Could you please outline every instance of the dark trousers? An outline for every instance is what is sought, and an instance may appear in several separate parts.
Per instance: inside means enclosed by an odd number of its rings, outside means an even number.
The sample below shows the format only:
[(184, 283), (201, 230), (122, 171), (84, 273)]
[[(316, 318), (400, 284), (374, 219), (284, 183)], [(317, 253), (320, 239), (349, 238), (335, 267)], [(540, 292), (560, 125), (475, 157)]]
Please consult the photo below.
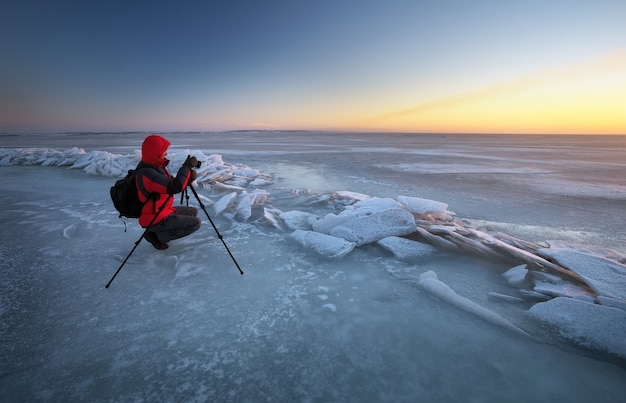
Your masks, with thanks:
[(169, 215), (161, 222), (150, 227), (150, 231), (155, 232), (160, 242), (164, 243), (168, 243), (169, 241), (183, 237), (192, 233), (199, 229), (201, 225), (201, 220), (197, 217), (198, 211), (196, 208), (187, 206), (178, 206), (174, 207), (176, 211)]

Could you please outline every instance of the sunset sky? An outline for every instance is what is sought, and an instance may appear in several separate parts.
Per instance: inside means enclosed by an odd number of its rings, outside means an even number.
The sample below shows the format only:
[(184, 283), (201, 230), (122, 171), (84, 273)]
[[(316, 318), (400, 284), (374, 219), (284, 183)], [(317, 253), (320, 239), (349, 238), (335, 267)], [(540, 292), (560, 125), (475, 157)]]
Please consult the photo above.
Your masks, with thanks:
[(626, 0), (459, 1), (333, 0), (298, 1), (49, 1), (7, 0), (0, 7), (0, 132), (31, 131), (200, 131), (252, 129), (494, 133), (587, 133), (626, 134)]

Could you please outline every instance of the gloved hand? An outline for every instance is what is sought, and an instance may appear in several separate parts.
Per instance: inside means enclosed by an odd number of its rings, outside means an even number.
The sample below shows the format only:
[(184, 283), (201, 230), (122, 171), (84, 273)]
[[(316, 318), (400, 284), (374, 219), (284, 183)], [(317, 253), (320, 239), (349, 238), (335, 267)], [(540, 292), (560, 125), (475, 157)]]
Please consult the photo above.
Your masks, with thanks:
[(193, 156), (188, 156), (184, 163), (184, 165), (190, 168), (194, 168), (199, 167), (199, 164), (197, 158)]
[(194, 182), (197, 177), (197, 173), (196, 171), (191, 169), (190, 171), (190, 175), (189, 182)]

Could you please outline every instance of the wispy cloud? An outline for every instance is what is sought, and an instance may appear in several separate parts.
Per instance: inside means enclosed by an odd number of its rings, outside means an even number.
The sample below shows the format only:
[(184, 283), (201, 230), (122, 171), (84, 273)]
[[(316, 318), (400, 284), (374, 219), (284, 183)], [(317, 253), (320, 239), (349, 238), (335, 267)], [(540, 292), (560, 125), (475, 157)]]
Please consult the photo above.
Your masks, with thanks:
[(533, 74), (497, 84), (473, 91), (442, 99), (424, 103), (415, 107), (389, 113), (373, 118), (370, 122), (382, 123), (418, 115), (427, 112), (457, 107), (465, 105), (520, 93), (541, 87), (575, 81), (590, 77), (604, 75), (626, 70), (626, 48), (619, 51), (603, 55), (599, 57), (568, 65), (550, 69), (543, 70)]

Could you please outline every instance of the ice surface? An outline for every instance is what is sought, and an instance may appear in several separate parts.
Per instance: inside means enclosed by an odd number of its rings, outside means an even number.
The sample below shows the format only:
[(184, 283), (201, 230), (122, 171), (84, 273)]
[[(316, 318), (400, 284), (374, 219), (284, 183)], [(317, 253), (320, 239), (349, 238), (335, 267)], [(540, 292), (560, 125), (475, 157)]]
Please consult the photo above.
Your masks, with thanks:
[[(103, 287), (142, 233), (130, 220), (126, 234), (109, 200), (108, 187), (138, 163), (142, 133), (3, 136), (0, 163), (2, 174), (0, 253), (0, 401), (492, 401), (593, 401), (598, 395), (617, 402), (626, 394), (623, 343), (624, 303), (621, 271), (625, 240), (623, 229), (623, 144), (598, 137), (556, 139), (446, 136), (285, 134), (278, 133), (170, 134), (171, 169), (176, 169), (190, 153), (199, 157), (198, 192), (245, 275), (241, 277), (203, 212), (203, 227), (191, 236), (172, 242), (167, 251), (157, 251), (142, 241), (109, 290)], [(572, 279), (521, 259), (492, 253), (491, 228), (537, 243), (562, 236), (568, 244), (551, 243), (540, 253), (580, 272), (598, 295), (581, 293)], [(585, 351), (558, 348), (564, 339), (585, 347)], [(567, 197), (543, 190), (562, 183), (567, 189)], [(587, 199), (587, 190), (594, 184), (609, 190)], [(532, 250), (515, 249), (520, 256), (535, 257)], [(344, 227), (343, 237), (331, 237), (332, 230)], [(573, 198), (578, 183), (582, 193)], [(533, 337), (516, 337), (521, 331)]]

